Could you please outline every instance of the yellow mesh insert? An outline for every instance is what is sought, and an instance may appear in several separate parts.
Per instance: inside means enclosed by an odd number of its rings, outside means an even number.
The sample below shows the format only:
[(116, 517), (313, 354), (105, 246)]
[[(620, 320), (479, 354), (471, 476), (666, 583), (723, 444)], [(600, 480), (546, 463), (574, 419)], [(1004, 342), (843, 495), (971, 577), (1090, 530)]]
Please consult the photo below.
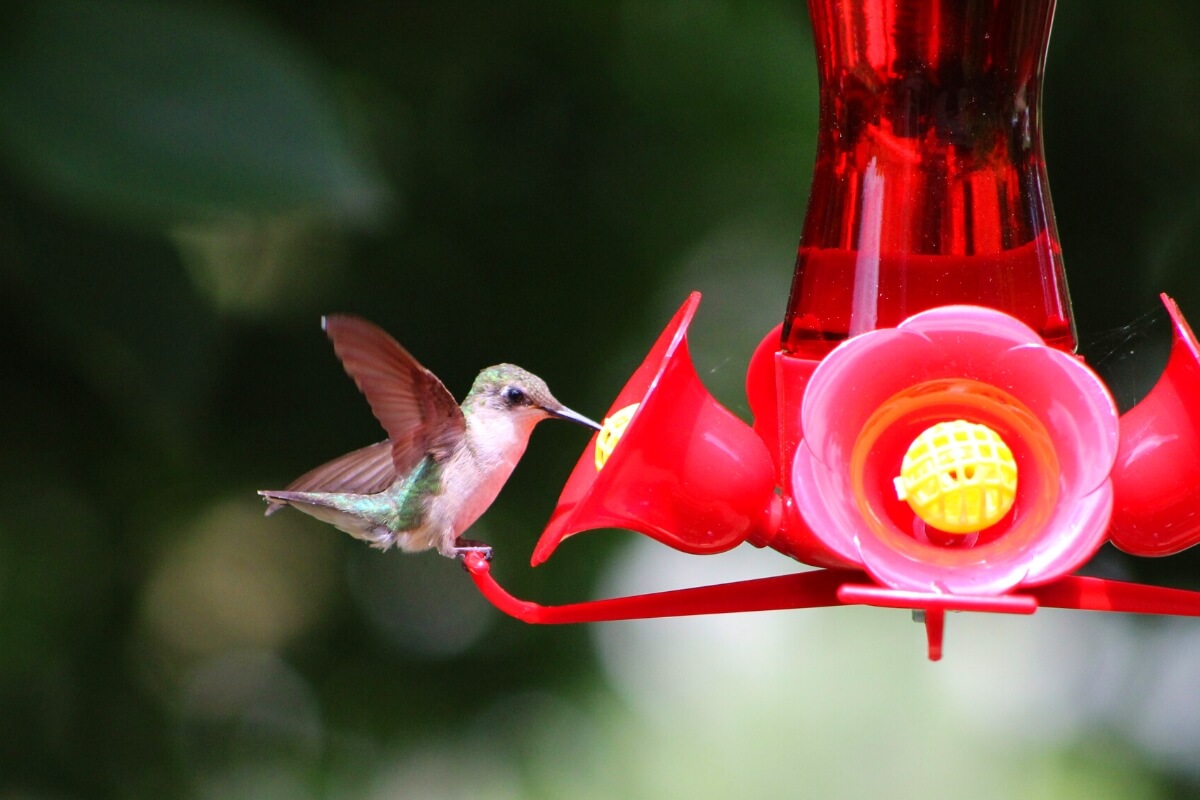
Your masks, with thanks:
[(903, 458), (900, 476), (893, 480), (899, 499), (906, 501), (916, 515), (928, 524), (943, 532), (965, 534), (979, 531), (998, 523), (1011, 508), (1015, 499), (1017, 484), (1017, 466), (1010, 449), (998, 434), (985, 425), (957, 420), (935, 424), (917, 436)]
[(615, 447), (640, 404), (635, 403), (619, 410), (605, 419), (595, 445), (595, 463), (597, 471), (601, 470)]

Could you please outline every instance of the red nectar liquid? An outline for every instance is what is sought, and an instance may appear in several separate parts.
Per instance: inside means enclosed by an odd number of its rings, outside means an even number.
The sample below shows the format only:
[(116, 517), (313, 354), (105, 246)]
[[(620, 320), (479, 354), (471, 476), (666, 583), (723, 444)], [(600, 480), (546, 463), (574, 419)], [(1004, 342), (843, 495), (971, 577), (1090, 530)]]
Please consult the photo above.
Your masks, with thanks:
[(816, 164), (783, 333), (783, 348), (793, 355), (817, 360), (844, 338), (879, 327), (893, 326), (912, 314), (939, 305), (966, 303), (993, 307), (1023, 320), (1052, 345), (1070, 351), (1076, 346), (1070, 304), (1050, 198), (1039, 125), (1041, 83), (1055, 0), (810, 0), (820, 82), (820, 122)]

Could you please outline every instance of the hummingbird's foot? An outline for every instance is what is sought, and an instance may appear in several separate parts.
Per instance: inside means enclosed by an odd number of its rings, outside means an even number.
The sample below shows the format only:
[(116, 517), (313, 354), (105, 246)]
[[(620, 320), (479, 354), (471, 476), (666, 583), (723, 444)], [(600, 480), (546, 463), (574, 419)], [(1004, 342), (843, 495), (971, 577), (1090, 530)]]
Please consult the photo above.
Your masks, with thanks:
[(455, 557), (463, 560), (465, 566), (465, 560), (468, 554), (475, 553), (481, 554), (485, 561), (491, 562), (493, 551), (492, 547), (482, 542), (459, 537), (455, 542), (454, 553)]

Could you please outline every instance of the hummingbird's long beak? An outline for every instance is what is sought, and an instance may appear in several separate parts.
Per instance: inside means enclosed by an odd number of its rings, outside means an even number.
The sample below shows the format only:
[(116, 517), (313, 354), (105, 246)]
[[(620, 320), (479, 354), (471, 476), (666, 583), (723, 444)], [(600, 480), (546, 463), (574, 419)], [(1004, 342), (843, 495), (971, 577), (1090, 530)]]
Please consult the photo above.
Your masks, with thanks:
[(594, 421), (564, 406), (554, 409), (546, 409), (551, 416), (578, 423), (596, 430), (601, 430), (602, 426)]

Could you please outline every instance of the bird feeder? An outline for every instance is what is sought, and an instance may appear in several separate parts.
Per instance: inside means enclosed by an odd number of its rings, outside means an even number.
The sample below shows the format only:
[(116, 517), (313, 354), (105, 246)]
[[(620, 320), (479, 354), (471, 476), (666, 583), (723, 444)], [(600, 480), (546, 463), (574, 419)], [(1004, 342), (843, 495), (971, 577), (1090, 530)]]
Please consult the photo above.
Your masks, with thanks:
[(926, 625), (928, 656), (940, 659), (946, 610), (1031, 614), (1041, 607), (1200, 616), (1200, 593), (1075, 575), (1105, 541), (1139, 557), (1170, 555), (1200, 542), (1200, 345), (1174, 302), (1163, 295), (1175, 338), (1166, 370), (1147, 398), (1120, 415), (1103, 381), (1077, 357), (1070, 300), (1052, 211), (1040, 130), (1040, 93), (1055, 0), (809, 0), (821, 90), (816, 164), (786, 315), (750, 357), (746, 391), (755, 422), (749, 426), (715, 401), (695, 375), (686, 334), (700, 303), (698, 293), (687, 298), (611, 406), (604, 427), (580, 458), (533, 553), (533, 565), (544, 563), (566, 538), (599, 528), (628, 528), (685, 553), (712, 555), (748, 542), (812, 567), (791, 575), (553, 607), (516, 600), (496, 583), (484, 558), (472, 556), (465, 562), (478, 588), (498, 608), (528, 623), (562, 623), (860, 604), (911, 609)]

